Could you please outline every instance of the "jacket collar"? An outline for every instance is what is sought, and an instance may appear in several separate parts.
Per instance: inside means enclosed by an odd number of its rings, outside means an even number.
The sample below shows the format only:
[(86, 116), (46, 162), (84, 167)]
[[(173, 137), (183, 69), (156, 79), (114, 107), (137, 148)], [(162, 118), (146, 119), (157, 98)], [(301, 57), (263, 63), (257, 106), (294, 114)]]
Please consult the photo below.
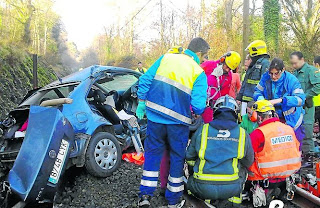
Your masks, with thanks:
[(198, 64), (200, 64), (200, 60), (196, 54), (192, 51), (188, 49), (187, 48), (184, 52), (184, 54), (185, 54), (191, 57), (191, 59), (192, 57), (194, 61)]
[(304, 64), (301, 68), (296, 71), (298, 72), (303, 72), (304, 73), (307, 67), (307, 63), (304, 63)]

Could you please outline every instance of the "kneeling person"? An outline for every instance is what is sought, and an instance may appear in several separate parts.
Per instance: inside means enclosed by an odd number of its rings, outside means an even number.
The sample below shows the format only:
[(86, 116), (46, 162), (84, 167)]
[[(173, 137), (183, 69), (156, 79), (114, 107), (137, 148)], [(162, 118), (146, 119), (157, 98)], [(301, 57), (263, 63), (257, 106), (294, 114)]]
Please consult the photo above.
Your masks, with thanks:
[(186, 158), (189, 165), (193, 166), (194, 174), (188, 180), (188, 189), (196, 196), (203, 199), (218, 200), (225, 200), (229, 203), (233, 203), (227, 206), (240, 206), (242, 189), (247, 177), (247, 170), (254, 161), (254, 155), (249, 136), (244, 129), (240, 128), (237, 122), (237, 114), (236, 112), (238, 107), (235, 100), (231, 97), (227, 95), (218, 99), (214, 106), (214, 120), (208, 124), (204, 124), (202, 128), (200, 127), (191, 140), (191, 143), (187, 150)]

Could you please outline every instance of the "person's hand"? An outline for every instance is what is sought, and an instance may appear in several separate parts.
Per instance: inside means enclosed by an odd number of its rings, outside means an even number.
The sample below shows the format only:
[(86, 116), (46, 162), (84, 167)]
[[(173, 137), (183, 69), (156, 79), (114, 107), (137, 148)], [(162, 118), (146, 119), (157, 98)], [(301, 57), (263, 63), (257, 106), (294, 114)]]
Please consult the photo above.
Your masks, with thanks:
[(282, 98), (278, 98), (278, 99), (269, 100), (272, 105), (274, 105), (282, 102)]
[(139, 119), (143, 119), (144, 116), (146, 112), (146, 106), (145, 101), (140, 100), (137, 107), (136, 112), (136, 114)]

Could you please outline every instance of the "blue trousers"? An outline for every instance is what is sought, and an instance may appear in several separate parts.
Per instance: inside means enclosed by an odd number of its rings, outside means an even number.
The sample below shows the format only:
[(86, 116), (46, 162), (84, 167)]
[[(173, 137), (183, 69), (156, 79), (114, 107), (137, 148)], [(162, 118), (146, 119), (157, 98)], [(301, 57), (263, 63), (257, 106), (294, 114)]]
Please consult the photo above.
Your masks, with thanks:
[(147, 130), (147, 136), (144, 144), (145, 154), (145, 159), (144, 168), (141, 181), (140, 190), (139, 196), (146, 195), (153, 196), (153, 192), (156, 190), (161, 160), (165, 149), (167, 148), (169, 150), (170, 160), (170, 167), (168, 179), (167, 189), (165, 195), (169, 205), (173, 205), (178, 203), (181, 196), (182, 196), (184, 187), (183, 182), (183, 169), (184, 165), (186, 148), (188, 140), (189, 132), (189, 127), (185, 125), (177, 124), (161, 124), (153, 122), (148, 119)]

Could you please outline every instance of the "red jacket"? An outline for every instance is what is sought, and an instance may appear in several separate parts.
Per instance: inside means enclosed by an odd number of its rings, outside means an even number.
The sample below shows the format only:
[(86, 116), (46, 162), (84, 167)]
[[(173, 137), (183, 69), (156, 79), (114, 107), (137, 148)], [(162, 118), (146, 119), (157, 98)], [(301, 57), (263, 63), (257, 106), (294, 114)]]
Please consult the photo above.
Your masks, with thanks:
[[(207, 75), (207, 80), (209, 89), (208, 94), (208, 96), (212, 98), (213, 102), (219, 98), (219, 97), (227, 95), (229, 92), (232, 80), (232, 73), (230, 70), (228, 74), (223, 75), (218, 78), (211, 74), (213, 71), (217, 66), (218, 61), (207, 61), (201, 64), (201, 66)], [(204, 112), (202, 116), (205, 123), (210, 123), (213, 119), (213, 110), (209, 107), (207, 107)], [(218, 88), (220, 88), (221, 89), (217, 92)]]

